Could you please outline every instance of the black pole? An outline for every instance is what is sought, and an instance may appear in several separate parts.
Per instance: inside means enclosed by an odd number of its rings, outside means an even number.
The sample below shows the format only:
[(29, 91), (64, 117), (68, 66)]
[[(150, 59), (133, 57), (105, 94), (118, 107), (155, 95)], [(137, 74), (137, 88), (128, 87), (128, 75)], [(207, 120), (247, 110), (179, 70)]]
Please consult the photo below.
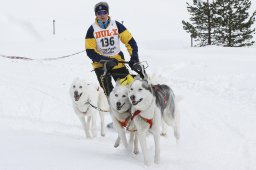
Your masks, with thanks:
[(55, 20), (53, 20), (53, 33), (55, 36)]
[(191, 34), (191, 47), (193, 47), (193, 38)]

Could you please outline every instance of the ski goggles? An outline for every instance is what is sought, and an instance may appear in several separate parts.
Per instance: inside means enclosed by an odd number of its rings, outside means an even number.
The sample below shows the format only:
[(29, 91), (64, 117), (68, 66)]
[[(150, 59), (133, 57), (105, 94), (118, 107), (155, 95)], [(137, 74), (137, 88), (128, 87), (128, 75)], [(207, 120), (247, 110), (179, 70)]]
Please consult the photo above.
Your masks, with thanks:
[(106, 15), (108, 12), (104, 10), (100, 10), (102, 11), (98, 11), (97, 14), (98, 15)]

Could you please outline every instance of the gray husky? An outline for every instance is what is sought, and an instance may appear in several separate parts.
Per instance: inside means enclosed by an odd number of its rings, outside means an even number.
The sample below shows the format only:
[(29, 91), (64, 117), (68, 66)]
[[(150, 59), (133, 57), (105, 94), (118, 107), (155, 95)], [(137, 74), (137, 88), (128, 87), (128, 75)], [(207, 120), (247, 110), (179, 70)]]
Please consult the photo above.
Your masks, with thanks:
[(133, 115), (132, 118), (136, 127), (138, 139), (140, 143), (144, 158), (144, 165), (150, 165), (149, 156), (147, 149), (146, 136), (148, 131), (152, 133), (154, 137), (155, 145), (155, 153), (154, 162), (159, 164), (160, 158), (160, 131), (161, 121), (173, 127), (174, 131), (174, 135), (177, 141), (178, 141), (180, 137), (179, 126), (179, 113), (175, 104), (175, 99), (174, 94), (170, 87), (166, 85), (152, 85), (146, 80), (139, 79), (137, 78), (132, 84), (128, 93), (130, 102), (132, 103), (131, 111)]

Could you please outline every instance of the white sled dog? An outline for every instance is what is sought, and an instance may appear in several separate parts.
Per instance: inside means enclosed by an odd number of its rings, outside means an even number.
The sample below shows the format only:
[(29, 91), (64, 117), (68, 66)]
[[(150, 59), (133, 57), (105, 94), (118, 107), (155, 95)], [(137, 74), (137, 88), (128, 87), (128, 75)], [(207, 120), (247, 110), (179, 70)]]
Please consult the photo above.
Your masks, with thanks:
[(147, 80), (142, 80), (137, 78), (132, 84), (129, 91), (129, 99), (132, 104), (131, 112), (133, 113), (132, 119), (137, 129), (137, 134), (141, 147), (144, 158), (144, 165), (150, 165), (149, 159), (149, 155), (147, 150), (146, 135), (148, 131), (152, 133), (154, 137), (155, 147), (155, 151), (154, 162), (159, 164), (160, 158), (160, 136), (161, 118), (167, 124), (173, 127), (176, 140), (178, 140), (180, 136), (179, 129), (179, 114), (177, 108), (175, 105), (175, 100), (173, 92), (169, 86), (165, 85), (154, 85), (149, 84)]
[(70, 95), (72, 99), (73, 103), (73, 107), (75, 112), (80, 120), (86, 136), (88, 138), (95, 137), (97, 136), (96, 129), (96, 120), (98, 112), (99, 112), (100, 117), (101, 121), (101, 136), (105, 136), (105, 127), (104, 118), (105, 112), (109, 110), (109, 107), (107, 99), (101, 87), (88, 83), (85, 81), (78, 78), (73, 81), (73, 82), (70, 88)]
[[(119, 83), (117, 80), (115, 88), (112, 91), (109, 96), (110, 110), (110, 114), (112, 118), (113, 122), (115, 128), (118, 133), (119, 138), (117, 139), (115, 143), (115, 147), (118, 147), (121, 139), (126, 149), (131, 153), (137, 154), (139, 152), (138, 147), (138, 143), (137, 136), (135, 136), (135, 127), (132, 121), (131, 120), (132, 115), (131, 114), (131, 104), (128, 97), (128, 92), (129, 88), (128, 86), (124, 86)], [(129, 144), (128, 144), (126, 136), (126, 132), (127, 132), (131, 135), (130, 136)]]

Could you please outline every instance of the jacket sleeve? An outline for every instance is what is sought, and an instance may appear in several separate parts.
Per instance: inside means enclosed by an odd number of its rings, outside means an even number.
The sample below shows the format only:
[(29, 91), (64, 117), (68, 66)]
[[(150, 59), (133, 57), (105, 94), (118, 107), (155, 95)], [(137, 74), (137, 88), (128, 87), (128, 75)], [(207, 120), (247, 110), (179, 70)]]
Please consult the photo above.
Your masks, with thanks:
[(126, 47), (131, 57), (131, 60), (139, 61), (138, 56), (138, 48), (137, 44), (135, 40), (132, 36), (130, 32), (127, 30), (125, 26), (117, 21), (116, 22), (118, 28), (120, 39), (123, 44), (125, 44)]
[(93, 33), (94, 31), (93, 26), (90, 26), (87, 32), (85, 39), (85, 45), (87, 56), (94, 62), (99, 62), (101, 60), (108, 60), (109, 58), (105, 56), (100, 55), (97, 51), (96, 39), (95, 38)]

